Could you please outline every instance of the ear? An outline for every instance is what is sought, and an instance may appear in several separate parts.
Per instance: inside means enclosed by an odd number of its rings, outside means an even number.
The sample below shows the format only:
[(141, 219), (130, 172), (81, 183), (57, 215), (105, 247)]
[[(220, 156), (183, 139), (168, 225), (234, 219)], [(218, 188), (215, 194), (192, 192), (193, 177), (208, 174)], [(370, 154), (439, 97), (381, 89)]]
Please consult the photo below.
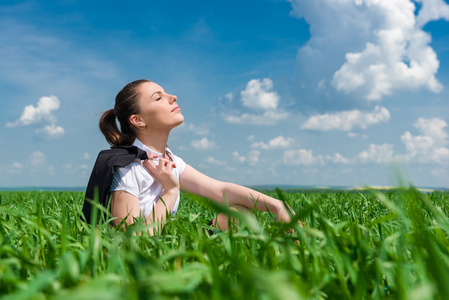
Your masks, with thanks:
[(138, 128), (146, 128), (146, 124), (142, 118), (138, 115), (131, 115), (129, 121), (130, 119), (130, 124), (133, 125)]

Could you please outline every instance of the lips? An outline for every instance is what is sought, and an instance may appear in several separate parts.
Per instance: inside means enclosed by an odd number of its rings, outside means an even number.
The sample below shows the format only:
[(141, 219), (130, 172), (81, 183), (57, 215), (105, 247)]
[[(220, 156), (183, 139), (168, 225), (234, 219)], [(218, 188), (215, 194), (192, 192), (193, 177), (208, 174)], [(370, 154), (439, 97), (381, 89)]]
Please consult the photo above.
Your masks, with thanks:
[(179, 106), (177, 106), (170, 112), (180, 111), (180, 110)]

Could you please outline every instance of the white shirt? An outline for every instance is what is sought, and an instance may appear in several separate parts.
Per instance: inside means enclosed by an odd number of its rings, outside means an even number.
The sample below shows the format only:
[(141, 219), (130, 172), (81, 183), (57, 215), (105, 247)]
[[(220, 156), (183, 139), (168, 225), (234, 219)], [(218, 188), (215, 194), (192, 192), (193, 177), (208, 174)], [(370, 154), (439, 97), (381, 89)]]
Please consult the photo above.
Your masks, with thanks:
[[(125, 167), (116, 167), (114, 173), (110, 191), (125, 191), (137, 197), (139, 201), (141, 216), (147, 218), (150, 214), (164, 191), (162, 185), (143, 165), (143, 160), (137, 159), (133, 162)], [(169, 152), (176, 166), (172, 171), (178, 180), (184, 169), (186, 164), (183, 160), (175, 155), (173, 155), (169, 148), (165, 148), (166, 152)], [(162, 157), (162, 153), (157, 152), (149, 148), (136, 138), (133, 145), (143, 150), (148, 153), (154, 153), (158, 155), (158, 157), (153, 159), (157, 165), (158, 159)], [(172, 213), (173, 215), (177, 211), (179, 203), (179, 194), (178, 194)]]

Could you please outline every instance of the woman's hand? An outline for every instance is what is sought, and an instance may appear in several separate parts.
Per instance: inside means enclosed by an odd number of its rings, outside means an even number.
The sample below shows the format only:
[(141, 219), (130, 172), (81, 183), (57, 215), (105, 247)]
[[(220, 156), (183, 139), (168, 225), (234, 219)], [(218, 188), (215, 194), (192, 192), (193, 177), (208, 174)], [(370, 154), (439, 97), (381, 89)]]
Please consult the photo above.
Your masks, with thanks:
[(158, 157), (158, 155), (150, 154), (148, 159), (143, 162), (144, 167), (161, 183), (164, 190), (162, 195), (159, 197), (164, 201), (157, 201), (154, 206), (153, 211), (147, 218), (147, 222), (156, 224), (156, 227), (150, 229), (150, 233), (152, 236), (156, 232), (160, 232), (166, 221), (167, 216), (172, 213), (180, 191), (180, 183), (172, 171), (176, 167), (175, 163), (170, 160), (168, 156), (159, 159), (158, 163), (152, 160)]
[[(291, 222), (291, 218), (289, 212), (286, 210), (288, 209), (293, 217), (295, 214), (295, 213), (287, 204), (286, 206), (284, 205), (278, 212), (276, 215), (277, 215), (277, 219), (278, 223), (280, 221), (284, 223), (289, 223)], [(303, 227), (302, 221), (298, 220), (298, 223), (300, 227)], [(294, 229), (292, 228), (291, 228), (287, 231), (290, 233), (294, 233)], [(296, 241), (297, 243), (299, 242), (297, 241)]]
[(161, 183), (163, 187), (165, 192), (174, 191), (179, 192), (180, 184), (176, 177), (172, 172), (172, 169), (176, 167), (175, 163), (170, 160), (168, 156), (159, 159), (159, 163), (157, 165), (152, 159), (157, 158), (157, 154), (150, 154), (148, 159), (143, 162), (144, 167), (149, 170), (151, 174), (155, 176)]

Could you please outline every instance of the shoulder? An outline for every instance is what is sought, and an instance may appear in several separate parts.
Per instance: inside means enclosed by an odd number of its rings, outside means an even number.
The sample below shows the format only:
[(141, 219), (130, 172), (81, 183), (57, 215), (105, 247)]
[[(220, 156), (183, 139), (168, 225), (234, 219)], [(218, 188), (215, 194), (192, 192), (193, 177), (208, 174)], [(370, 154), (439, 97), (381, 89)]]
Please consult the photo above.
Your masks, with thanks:
[(98, 155), (97, 159), (96, 164), (102, 165), (106, 165), (114, 167), (117, 166), (123, 167), (131, 163), (137, 159), (146, 159), (148, 154), (144, 151), (135, 146), (129, 145), (123, 145), (125, 146), (116, 147), (109, 149), (101, 151)]
[(155, 178), (146, 170), (141, 161), (135, 160), (135, 161), (125, 166), (119, 167), (115, 167), (113, 178), (113, 182), (111, 190), (122, 190), (130, 191), (134, 195), (139, 196), (141, 188), (147, 187), (152, 185), (155, 180)]

